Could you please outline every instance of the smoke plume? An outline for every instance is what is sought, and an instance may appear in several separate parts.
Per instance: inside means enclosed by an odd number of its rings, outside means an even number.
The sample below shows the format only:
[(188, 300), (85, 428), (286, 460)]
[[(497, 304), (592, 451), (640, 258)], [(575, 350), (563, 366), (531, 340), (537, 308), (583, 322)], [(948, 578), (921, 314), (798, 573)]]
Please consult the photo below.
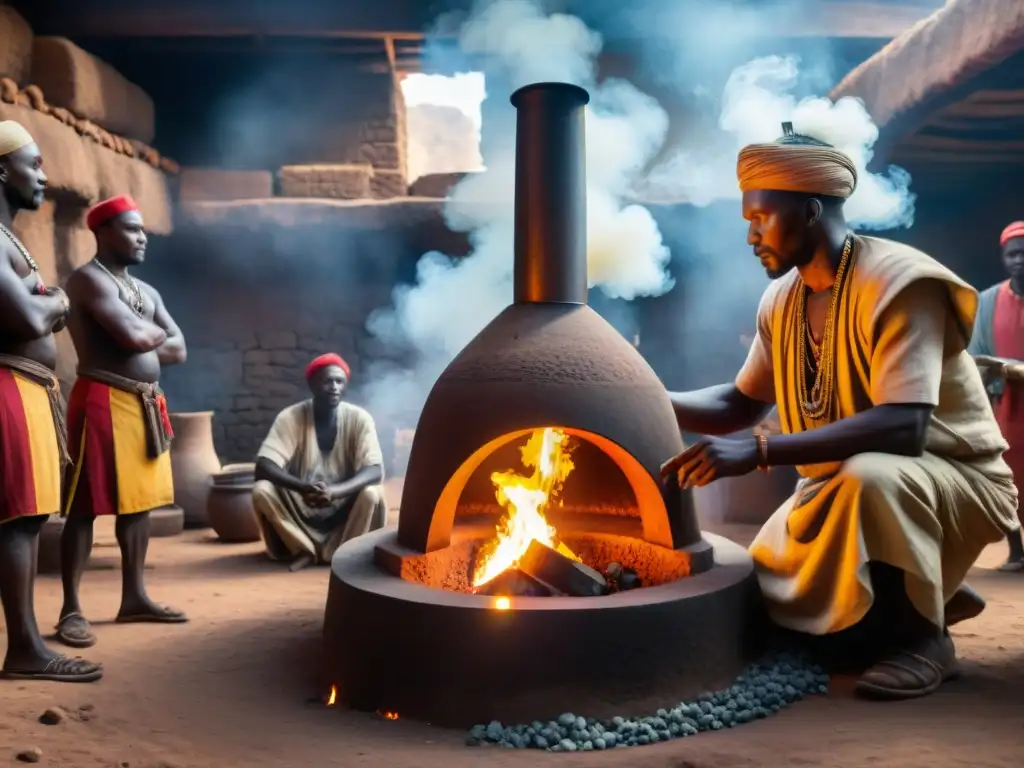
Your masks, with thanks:
[(645, 325), (642, 349), (669, 388), (703, 386), (732, 376), (746, 354), (740, 336), (752, 334), (757, 301), (767, 282), (745, 242), (746, 225), (740, 216), (735, 168), (737, 152), (746, 143), (778, 139), (783, 121), (848, 153), (859, 168), (860, 185), (846, 207), (852, 225), (876, 229), (911, 226), (914, 211), (908, 173), (893, 167), (878, 175), (866, 171), (879, 132), (858, 100), (844, 99), (834, 104), (821, 96), (835, 80), (829, 43), (806, 37), (796, 46), (805, 57), (779, 55), (783, 37), (806, 9), (806, 0), (787, 0), (758, 8), (730, 3), (643, 4), (597, 3), (587, 11), (629, 32), (654, 84), (676, 96), (685, 105), (687, 130), (671, 148), (664, 146), (670, 122), (660, 103), (624, 79), (597, 79), (597, 62), (603, 46), (602, 36), (573, 15), (544, 13), (534, 0), (495, 0), (479, 4), (457, 27), (458, 48), (486, 77), (488, 97), (483, 106), (482, 153), (486, 172), (469, 176), (454, 189), (445, 211), (449, 228), (466, 233), (474, 251), (458, 261), (436, 252), (421, 257), (415, 284), (396, 289), (392, 306), (371, 316), (368, 330), (384, 342), (414, 351), (416, 363), (409, 368), (380, 363), (369, 372), (363, 399), (383, 424), (414, 426), (428, 391), (447, 363), (512, 299), (515, 112), (507, 98), (517, 87), (548, 79), (587, 87), (592, 99), (586, 111), (588, 267), (596, 305), (619, 300), (606, 315), (632, 327), (633, 299), (663, 295), (674, 287), (668, 263), (684, 282), (666, 301), (679, 313), (651, 330)]
[(892, 165), (884, 173), (872, 173), (867, 170), (879, 132), (860, 99), (846, 97), (834, 102), (826, 98), (814, 97), (797, 98), (792, 92), (797, 84), (799, 72), (797, 57), (766, 56), (754, 60), (734, 70), (725, 85), (718, 122), (721, 131), (713, 142), (700, 141), (698, 146), (684, 147), (668, 162), (648, 177), (644, 190), (650, 196), (702, 205), (721, 199), (738, 199), (740, 195), (735, 177), (736, 157), (742, 147), (751, 143), (773, 141), (781, 135), (781, 122), (791, 121), (795, 131), (828, 143), (850, 156), (858, 170), (858, 187), (845, 206), (846, 217), (852, 225), (865, 229), (894, 229), (913, 225), (914, 197), (910, 190), (910, 176), (905, 170)]
[(412, 347), (417, 363), (411, 368), (397, 368), (384, 363), (370, 373), (364, 400), (380, 421), (413, 425), (432, 383), (459, 350), (509, 303), (512, 296), (515, 134), (515, 113), (507, 98), (516, 88), (538, 81), (563, 81), (587, 88), (592, 98), (586, 112), (588, 247), (589, 283), (612, 298), (630, 299), (663, 294), (674, 284), (666, 269), (671, 255), (648, 209), (624, 202), (641, 171), (662, 145), (669, 120), (658, 102), (622, 79), (597, 83), (596, 65), (603, 38), (574, 16), (545, 13), (530, 0), (503, 0), (478, 6), (460, 27), (458, 44), (463, 54), (473, 57), (485, 75), (491, 100), (485, 106), (482, 143), (485, 172), (469, 176), (454, 189), (445, 212), (450, 229), (467, 233), (474, 251), (458, 261), (436, 251), (424, 255), (418, 264), (416, 285), (397, 288), (393, 306), (370, 317), (369, 330), (388, 344)]
[(409, 139), (408, 144), (408, 178), (411, 183), (423, 175), (462, 172), (479, 168), (482, 163), (478, 146), (479, 132), (470, 117), (456, 107), (430, 104), (421, 104), (407, 109), (406, 122)]

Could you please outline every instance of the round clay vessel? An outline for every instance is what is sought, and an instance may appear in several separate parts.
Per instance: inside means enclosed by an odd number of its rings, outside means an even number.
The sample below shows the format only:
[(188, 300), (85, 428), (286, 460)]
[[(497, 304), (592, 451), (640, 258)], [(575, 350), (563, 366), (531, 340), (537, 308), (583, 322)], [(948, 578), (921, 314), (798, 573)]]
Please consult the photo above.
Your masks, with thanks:
[(218, 485), (231, 485), (239, 483), (248, 483), (250, 484), (255, 482), (255, 463), (234, 463), (223, 466), (213, 479), (213, 482)]
[(48, 520), (44, 523), (40, 533), (37, 563), (37, 572), (41, 574), (59, 574), (61, 561), (60, 552), (60, 542), (65, 523), (64, 518), (56, 514), (50, 516)]
[(207, 514), (207, 503), (211, 485), (210, 478), (222, 468), (214, 447), (212, 431), (213, 411), (170, 414), (174, 437), (171, 446), (171, 458), (174, 481), (175, 504), (183, 508), (185, 528), (205, 528), (211, 526)]
[(152, 510), (150, 514), (150, 537), (172, 537), (182, 533), (184, 526), (184, 510), (179, 506), (173, 504)]
[(255, 483), (253, 474), (254, 465), (236, 465), (227, 465), (224, 470), (215, 474), (209, 487), (207, 510), (209, 523), (222, 541), (232, 543), (256, 542), (261, 538), (252, 502), (252, 491)]

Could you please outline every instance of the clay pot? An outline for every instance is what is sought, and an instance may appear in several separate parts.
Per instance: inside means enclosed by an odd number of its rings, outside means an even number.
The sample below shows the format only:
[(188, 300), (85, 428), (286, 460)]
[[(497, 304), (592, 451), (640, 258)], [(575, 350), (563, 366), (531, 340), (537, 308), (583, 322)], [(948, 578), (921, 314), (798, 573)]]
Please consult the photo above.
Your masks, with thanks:
[(150, 537), (172, 537), (182, 533), (184, 526), (184, 510), (179, 506), (173, 504), (152, 510), (150, 514)]
[(224, 466), (220, 472), (214, 474), (210, 485), (207, 510), (209, 522), (222, 541), (232, 543), (244, 543), (258, 541), (260, 536), (255, 513), (252, 504), (252, 491), (255, 483), (254, 472), (255, 464), (232, 464)]
[(65, 523), (64, 519), (58, 515), (53, 515), (44, 523), (40, 532), (37, 562), (37, 572), (41, 574), (59, 574), (61, 569), (60, 542)]
[(183, 508), (185, 528), (205, 528), (211, 526), (207, 514), (207, 504), (211, 486), (210, 478), (222, 468), (214, 447), (212, 431), (213, 411), (187, 413), (171, 413), (170, 418), (175, 435), (171, 445), (171, 458), (174, 481), (175, 504)]

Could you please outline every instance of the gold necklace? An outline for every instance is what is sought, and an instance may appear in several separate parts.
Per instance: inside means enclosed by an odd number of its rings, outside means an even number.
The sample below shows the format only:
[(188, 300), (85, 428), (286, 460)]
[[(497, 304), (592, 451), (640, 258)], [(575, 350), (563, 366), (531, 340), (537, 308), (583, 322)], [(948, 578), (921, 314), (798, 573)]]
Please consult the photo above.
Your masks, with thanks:
[(119, 285), (129, 297), (127, 304), (135, 313), (141, 317), (143, 316), (144, 302), (141, 290), (131, 276), (125, 271), (123, 278), (115, 274), (110, 270), (98, 259), (94, 257), (93, 262)]
[(801, 340), (798, 346), (798, 352), (800, 408), (804, 419), (809, 421), (830, 420), (832, 415), (835, 372), (835, 329), (839, 303), (847, 268), (853, 254), (853, 237), (848, 235), (845, 242), (832, 291), (817, 361), (814, 383), (808, 393), (806, 347), (805, 334), (810, 335), (806, 322), (806, 306), (807, 302), (806, 285), (799, 279), (796, 288), (798, 292), (796, 321)]
[(14, 245), (29, 266), (31, 272), (38, 273), (39, 269), (37, 263), (14, 233), (0, 222), (0, 229)]

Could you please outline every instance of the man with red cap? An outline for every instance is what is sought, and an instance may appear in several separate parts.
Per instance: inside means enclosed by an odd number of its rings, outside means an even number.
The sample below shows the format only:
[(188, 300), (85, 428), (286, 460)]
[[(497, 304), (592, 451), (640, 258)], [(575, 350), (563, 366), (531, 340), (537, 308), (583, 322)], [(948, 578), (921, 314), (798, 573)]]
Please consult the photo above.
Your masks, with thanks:
[[(1007, 226), (1001, 234), (1000, 241), (1003, 266), (1009, 278), (980, 293), (976, 325), (969, 350), (979, 364), (992, 398), (997, 421), (1010, 447), (1003, 456), (1013, 472), (1016, 484), (1024, 483), (1024, 221), (1017, 221)], [(1008, 534), (1009, 557), (999, 570), (1024, 573), (1024, 543), (1021, 530)]]
[(64, 326), (69, 310), (68, 297), (58, 288), (44, 286), (35, 260), (13, 232), (15, 215), (32, 213), (42, 207), (47, 180), (40, 151), (31, 135), (16, 121), (4, 121), (0, 123), (0, 595), (6, 626), (6, 651), (0, 676), (8, 679), (89, 682), (103, 677), (100, 665), (60, 654), (47, 647), (39, 631), (34, 608), (34, 583), (40, 531), (50, 515), (60, 511), (61, 478), (67, 459), (64, 424), (56, 375), (57, 348), (53, 333)]
[(335, 550), (345, 541), (386, 525), (386, 506), (383, 494), (383, 457), (374, 422), (368, 411), (342, 400), (350, 377), (349, 365), (337, 354), (325, 354), (311, 361), (304, 374), (313, 397), (285, 409), (276, 418), (257, 455), (253, 501), (264, 544), (271, 559), (289, 561), (293, 572), (309, 565), (328, 563)]
[(67, 404), (68, 436), (72, 465), (65, 496), (66, 521), (60, 545), (64, 599), (57, 628), (57, 638), (71, 647), (89, 647), (96, 641), (79, 601), (78, 588), (93, 544), (93, 525), (96, 515), (116, 515), (115, 529), (122, 556), (122, 596), (116, 622), (186, 622), (184, 613), (151, 601), (144, 585), (144, 569), (150, 533), (149, 512), (174, 502), (169, 448), (172, 434), (165, 398), (158, 384), (162, 366), (185, 362), (185, 340), (155, 288), (129, 275), (128, 268), (144, 262), (147, 243), (143, 219), (135, 202), (126, 195), (99, 202), (86, 216), (98, 244), (95, 258), (75, 271), (66, 283), (72, 309), (68, 324), (78, 357), (78, 376)]

